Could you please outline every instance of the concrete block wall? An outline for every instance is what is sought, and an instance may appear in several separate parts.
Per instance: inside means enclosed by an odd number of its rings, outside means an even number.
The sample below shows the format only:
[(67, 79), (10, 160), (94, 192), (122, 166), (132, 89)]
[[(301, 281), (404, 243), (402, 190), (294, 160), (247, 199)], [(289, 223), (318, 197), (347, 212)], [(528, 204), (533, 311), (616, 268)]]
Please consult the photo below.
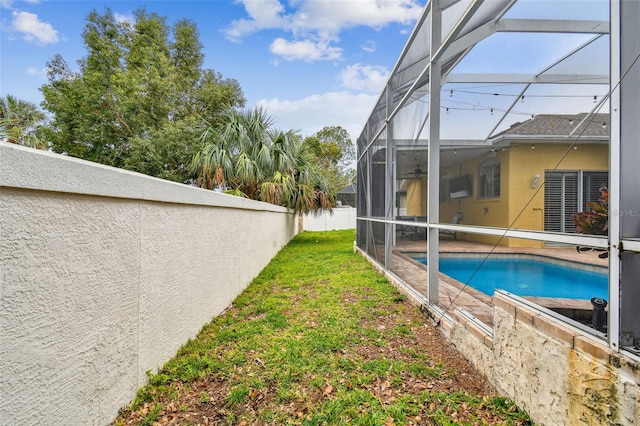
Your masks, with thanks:
[(296, 216), (284, 208), (194, 188), (51, 153), (0, 143), (0, 425), (104, 425), (113, 420), (119, 408), (129, 403), (138, 388), (146, 383), (146, 370), (155, 370), (167, 361), (186, 340), (195, 336), (202, 326), (223, 311), (297, 231)]

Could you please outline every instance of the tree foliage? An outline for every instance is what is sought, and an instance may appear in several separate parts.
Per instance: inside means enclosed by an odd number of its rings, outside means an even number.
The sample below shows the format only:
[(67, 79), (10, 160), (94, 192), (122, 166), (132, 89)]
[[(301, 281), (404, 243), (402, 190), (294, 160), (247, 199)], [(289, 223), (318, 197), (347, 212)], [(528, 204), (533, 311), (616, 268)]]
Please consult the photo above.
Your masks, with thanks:
[(168, 25), (165, 18), (141, 9), (136, 11), (134, 22), (118, 21), (108, 7), (102, 15), (93, 10), (87, 17), (83, 37), (87, 55), (79, 61), (79, 71), (72, 70), (62, 56), (56, 55), (47, 63), (48, 81), (41, 89), (45, 99), (42, 105), (53, 114), (51, 126), (43, 130), (55, 151), (117, 167), (122, 167), (182, 182), (189, 178), (189, 163), (191, 156), (200, 149), (195, 130), (203, 120), (212, 124), (221, 123), (228, 109), (244, 106), (245, 100), (237, 80), (226, 79), (211, 69), (203, 69), (204, 56), (196, 25), (188, 20), (180, 20), (172, 26)]
[(192, 170), (197, 176), (197, 184), (205, 188), (223, 190), (228, 193), (287, 207), (302, 212), (324, 208), (332, 209), (333, 199), (327, 190), (325, 183), (312, 166), (313, 157), (299, 135), (291, 131), (285, 132), (272, 128), (272, 120), (262, 108), (241, 111), (229, 110), (221, 127), (209, 127), (202, 135), (203, 149), (195, 155), (192, 164)]
[(355, 178), (355, 170), (352, 163), (355, 161), (355, 147), (347, 131), (343, 128), (339, 126), (327, 126), (322, 129), (310, 137), (305, 138), (304, 144), (312, 154), (314, 158), (313, 164), (317, 172), (327, 184), (329, 192), (334, 196), (340, 190), (352, 183)]
[(45, 116), (43, 112), (39, 110), (35, 104), (21, 100), (11, 95), (4, 97), (0, 97), (0, 139), (8, 142), (40, 149), (47, 149), (46, 143), (38, 135), (37, 130), (39, 125), (44, 122)]

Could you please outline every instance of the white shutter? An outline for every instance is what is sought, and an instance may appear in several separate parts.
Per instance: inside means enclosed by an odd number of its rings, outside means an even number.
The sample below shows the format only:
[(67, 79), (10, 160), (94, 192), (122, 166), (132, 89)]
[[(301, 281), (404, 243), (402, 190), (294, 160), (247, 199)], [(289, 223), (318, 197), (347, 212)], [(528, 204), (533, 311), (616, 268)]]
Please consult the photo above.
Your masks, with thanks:
[(579, 209), (578, 178), (578, 173), (563, 173), (563, 214), (564, 222), (562, 232), (569, 233), (575, 233), (575, 224), (572, 219), (572, 216), (577, 213)]
[(579, 189), (577, 172), (554, 172), (546, 171), (545, 176), (544, 201), (544, 227), (545, 231), (558, 232), (575, 232), (575, 225), (571, 217), (578, 211)]
[(544, 201), (544, 230), (552, 232), (561, 232), (562, 202), (561, 192), (562, 186), (562, 181), (560, 173), (553, 173), (545, 172)]

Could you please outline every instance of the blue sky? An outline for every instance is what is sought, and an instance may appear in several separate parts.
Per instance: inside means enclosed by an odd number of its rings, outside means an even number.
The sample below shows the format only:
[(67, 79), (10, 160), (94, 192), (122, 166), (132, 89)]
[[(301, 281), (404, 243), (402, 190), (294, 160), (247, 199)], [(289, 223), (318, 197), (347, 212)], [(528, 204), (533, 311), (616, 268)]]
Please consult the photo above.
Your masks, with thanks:
[(121, 19), (131, 19), (133, 11), (141, 7), (168, 18), (170, 24), (179, 19), (190, 19), (197, 25), (206, 56), (205, 66), (239, 82), (247, 99), (247, 107), (265, 106), (279, 128), (299, 130), (306, 137), (326, 126), (340, 125), (348, 130), (353, 140), (357, 138), (427, 0), (299, 0), (129, 1), (0, 0), (0, 96), (10, 94), (37, 104), (42, 100), (39, 88), (46, 83), (45, 64), (56, 54), (61, 54), (70, 65), (86, 55), (81, 36), (87, 15), (93, 8), (102, 14), (107, 6)]

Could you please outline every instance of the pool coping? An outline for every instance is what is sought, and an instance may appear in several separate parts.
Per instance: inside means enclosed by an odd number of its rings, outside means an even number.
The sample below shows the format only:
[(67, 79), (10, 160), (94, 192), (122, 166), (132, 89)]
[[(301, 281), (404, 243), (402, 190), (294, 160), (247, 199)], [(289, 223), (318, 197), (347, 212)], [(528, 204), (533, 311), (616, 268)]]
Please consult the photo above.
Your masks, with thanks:
[[(519, 259), (526, 259), (530, 260), (543, 258), (549, 263), (562, 266), (570, 266), (578, 264), (586, 270), (591, 272), (602, 273), (606, 273), (608, 268), (604, 266), (590, 264), (588, 263), (562, 259), (546, 255), (540, 254), (513, 252), (474, 252), (442, 251), (440, 257), (455, 257), (451, 255), (459, 255), (464, 254), (465, 257), (476, 258), (483, 258), (490, 254), (493, 258), (503, 258), (507, 257)], [(518, 296), (548, 309), (566, 309), (591, 311), (593, 308), (589, 299), (558, 298), (535, 296)], [(461, 291), (466, 293), (484, 303), (493, 306), (493, 297), (486, 294), (439, 271), (439, 279)], [(428, 252), (422, 251), (418, 251), (396, 250), (394, 254), (407, 260), (424, 271), (428, 271), (428, 267), (414, 258), (416, 257), (426, 257)]]
[[(497, 252), (471, 252), (449, 251), (441, 251), (439, 257), (455, 257), (455, 255), (463, 255), (468, 258), (484, 258), (488, 256), (492, 258), (508, 258), (525, 259), (530, 260), (543, 258), (548, 263), (561, 266), (576, 267), (572, 265), (578, 265), (586, 271), (598, 273), (607, 273), (608, 267), (601, 265), (595, 265), (591, 263), (563, 259), (543, 254), (532, 253), (510, 252), (505, 251)], [(423, 251), (409, 251), (405, 250), (398, 253), (413, 257), (415, 257), (410, 255), (418, 255), (427, 256), (427, 252)]]

